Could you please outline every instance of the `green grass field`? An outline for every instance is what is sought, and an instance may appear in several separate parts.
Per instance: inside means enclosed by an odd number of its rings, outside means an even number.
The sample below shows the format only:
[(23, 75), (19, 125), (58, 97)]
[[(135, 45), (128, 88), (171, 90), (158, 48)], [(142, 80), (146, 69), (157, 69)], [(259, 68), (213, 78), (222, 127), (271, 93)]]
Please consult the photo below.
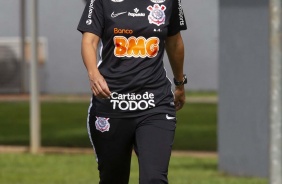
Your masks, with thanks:
[[(0, 184), (82, 184), (89, 183), (98, 184), (98, 177), (97, 164), (93, 155), (85, 154), (42, 154), (38, 155), (22, 154), (0, 154)], [(43, 146), (91, 147), (88, 137), (86, 127), (86, 122), (88, 102), (42, 102), (42, 142)], [(181, 150), (216, 151), (216, 140), (217, 136), (216, 129), (217, 105), (212, 103), (188, 103), (184, 107), (177, 115), (178, 120), (175, 140), (174, 149)], [(173, 156), (170, 163), (169, 178), (172, 184), (267, 184), (267, 179), (237, 177), (233, 177), (217, 171), (217, 159), (211, 158), (198, 158), (183, 156)], [(29, 106), (28, 102), (0, 102), (0, 145), (29, 145)], [(138, 184), (138, 165), (136, 156), (133, 156), (130, 184)], [(189, 96), (200, 96), (194, 93)], [(208, 96), (205, 93), (201, 95)], [(212, 96), (215, 94), (208, 94)]]
[[(88, 102), (42, 102), (42, 146), (56, 146), (79, 147), (91, 147), (88, 137), (86, 127), (86, 122)], [(177, 114), (178, 121), (177, 125), (174, 149), (182, 150), (216, 151), (217, 147), (216, 138), (216, 116), (217, 106), (216, 104), (194, 103), (190, 103), (185, 105), (183, 109)], [(29, 106), (28, 102), (0, 102), (0, 145), (29, 145)]]
[[(87, 183), (98, 184), (98, 177), (97, 164), (93, 155), (62, 155), (50, 154), (44, 155), (16, 154), (0, 154), (0, 183), (3, 184), (76, 184), (85, 184)], [(232, 177), (217, 171), (217, 160), (210, 158), (199, 158), (174, 156), (171, 160), (169, 174), (170, 183), (175, 184), (265, 184), (267, 183), (266, 179)], [(133, 156), (130, 184), (138, 184), (138, 169), (136, 156)]]

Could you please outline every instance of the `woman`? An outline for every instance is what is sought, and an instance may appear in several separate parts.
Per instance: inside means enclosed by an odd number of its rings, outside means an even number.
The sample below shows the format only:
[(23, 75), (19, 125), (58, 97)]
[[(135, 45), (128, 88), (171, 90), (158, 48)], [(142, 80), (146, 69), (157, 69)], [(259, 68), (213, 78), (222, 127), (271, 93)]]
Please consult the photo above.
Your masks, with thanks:
[[(89, 109), (88, 124), (88, 131), (90, 139), (96, 153), (100, 178), (100, 184), (127, 184), (129, 180), (131, 155), (133, 147), (138, 157), (140, 178), (140, 184), (167, 184), (168, 168), (174, 136), (176, 120), (176, 111), (182, 108), (185, 101), (184, 84), (188, 81), (183, 73), (184, 49), (180, 31), (186, 29), (186, 24), (180, 0), (89, 0), (84, 11), (77, 29), (83, 33), (82, 42), (82, 57), (87, 70), (93, 95)], [(166, 49), (174, 75), (175, 88), (174, 95), (171, 90), (171, 83), (166, 76), (166, 72), (163, 66), (163, 57)], [(97, 52), (99, 56), (95, 57)]]

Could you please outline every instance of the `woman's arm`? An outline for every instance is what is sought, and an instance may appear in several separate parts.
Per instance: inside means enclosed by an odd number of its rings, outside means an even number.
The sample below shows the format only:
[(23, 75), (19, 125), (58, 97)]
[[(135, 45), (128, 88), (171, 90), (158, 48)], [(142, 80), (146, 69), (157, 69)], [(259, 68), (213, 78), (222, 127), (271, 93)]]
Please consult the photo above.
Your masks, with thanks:
[(84, 34), (83, 32), (81, 51), (82, 56), (84, 64), (87, 70), (89, 79), (90, 81), (90, 86), (92, 91), (94, 95), (95, 96), (99, 98), (109, 98), (111, 93), (106, 82), (104, 78), (100, 73), (97, 67), (97, 59), (96, 54), (97, 48), (100, 38), (94, 34), (86, 32)]
[[(184, 46), (182, 38), (180, 32), (176, 34), (176, 35), (168, 37), (166, 40), (166, 50), (170, 63), (173, 72), (174, 78), (178, 81), (182, 81), (183, 79), (183, 75), (184, 55)], [(176, 110), (180, 110), (183, 106), (185, 102), (185, 92), (184, 85), (180, 85), (182, 86), (177, 86), (176, 85), (174, 94), (175, 96), (174, 102), (175, 104)]]

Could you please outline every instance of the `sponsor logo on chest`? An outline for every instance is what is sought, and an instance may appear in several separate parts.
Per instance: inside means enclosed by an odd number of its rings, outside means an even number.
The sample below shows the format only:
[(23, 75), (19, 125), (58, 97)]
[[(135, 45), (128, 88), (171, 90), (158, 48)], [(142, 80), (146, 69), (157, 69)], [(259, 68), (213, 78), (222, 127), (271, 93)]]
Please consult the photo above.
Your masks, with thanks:
[(133, 14), (132, 12), (128, 12), (128, 16), (135, 17), (145, 17), (146, 16), (145, 13), (140, 13), (138, 8), (135, 8)]
[(133, 34), (133, 30), (129, 29), (124, 29), (114, 28), (114, 32), (113, 30), (114, 34)]
[(117, 57), (128, 57), (143, 58), (150, 57), (148, 58), (153, 58), (158, 54), (159, 50), (159, 45), (160, 41), (159, 38), (155, 37), (151, 37), (147, 39), (143, 37), (137, 37), (132, 36), (128, 38), (127, 38), (123, 36), (115, 36), (113, 39), (115, 47), (114, 51), (114, 55)]

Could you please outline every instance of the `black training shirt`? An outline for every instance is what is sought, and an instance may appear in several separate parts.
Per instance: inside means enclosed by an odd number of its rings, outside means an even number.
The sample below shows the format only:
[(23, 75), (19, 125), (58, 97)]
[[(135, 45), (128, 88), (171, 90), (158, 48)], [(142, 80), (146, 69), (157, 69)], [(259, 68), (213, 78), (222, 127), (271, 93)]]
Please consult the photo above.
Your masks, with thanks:
[(173, 94), (171, 90), (171, 83), (166, 76), (166, 72), (163, 65), (163, 59), (165, 47), (165, 39), (176, 34), (180, 31), (186, 29), (186, 24), (180, 0), (89, 0), (87, 3), (78, 27), (79, 31), (93, 33), (101, 38), (101, 46), (99, 52), (98, 67), (100, 72), (105, 79), (112, 93), (110, 99), (99, 99), (93, 96), (92, 103), (91, 114), (106, 117), (130, 117), (139, 116), (145, 113), (168, 113), (173, 115), (174, 111)]

